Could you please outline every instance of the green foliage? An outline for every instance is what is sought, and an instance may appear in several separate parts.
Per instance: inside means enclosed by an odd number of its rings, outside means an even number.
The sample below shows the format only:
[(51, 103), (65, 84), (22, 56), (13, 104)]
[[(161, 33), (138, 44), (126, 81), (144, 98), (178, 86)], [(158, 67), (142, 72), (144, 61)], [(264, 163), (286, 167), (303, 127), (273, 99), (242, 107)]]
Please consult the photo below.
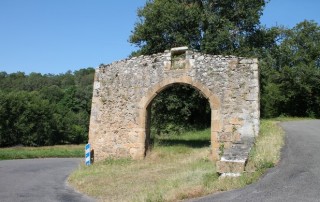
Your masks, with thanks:
[(198, 5), (194, 3), (180, 3), (176, 0), (156, 0), (154, 1), (147, 1), (147, 2), (144, 8), (138, 10), (138, 16), (140, 20), (135, 26), (133, 33), (130, 37), (130, 42), (141, 48), (136, 54), (149, 54), (161, 52), (174, 46), (179, 46), (190, 45), (192, 48), (199, 49), (200, 46), (199, 42), (201, 35), (201, 31), (199, 23), (200, 19), (200, 10)]
[(279, 28), (276, 38), (280, 39), (273, 47), (265, 51), (265, 56), (261, 58), (260, 66), (261, 72), (261, 109), (263, 117), (275, 117), (281, 115), (303, 117), (311, 117), (320, 118), (320, 63), (320, 28), (318, 24), (312, 21), (303, 21), (291, 29)]
[(152, 131), (158, 135), (172, 133), (176, 133), (178, 134), (188, 130), (197, 129), (202, 129), (210, 127), (210, 119), (211, 113), (210, 106), (208, 100), (201, 95), (199, 91), (189, 86), (183, 85), (175, 85), (169, 87), (158, 94), (156, 98), (152, 101), (151, 110), (152, 117), (151, 119)]
[(201, 43), (201, 51), (208, 53), (219, 54), (235, 54), (244, 56), (250, 54), (254, 44), (253, 42), (257, 33), (259, 26), (259, 20), (266, 2), (263, 0), (255, 1), (257, 0), (242, 0), (238, 1), (230, 0), (219, 1), (215, 0), (203, 1), (200, 0), (202, 7), (202, 20), (203, 28), (202, 26), (203, 37)]
[(141, 48), (132, 55), (147, 54), (151, 54), (164, 51), (164, 50), (179, 46), (188, 46), (193, 49), (208, 53), (221, 54), (233, 54), (238, 53), (243, 55), (251, 51), (252, 43), (251, 42), (260, 39), (255, 36), (258, 29), (259, 21), (265, 2), (264, 0), (241, 0), (241, 1), (227, 0), (223, 1), (211, 0), (149, 0), (144, 7), (138, 10), (139, 23), (137, 21), (129, 41)]
[(3, 94), (0, 96), (1, 102), (1, 112), (0, 116), (2, 121), (0, 123), (0, 146), (9, 146), (17, 144), (21, 144), (22, 142), (26, 145), (30, 145), (34, 146), (41, 145), (48, 145), (52, 144), (51, 139), (52, 134), (50, 129), (53, 125), (52, 121), (52, 110), (49, 104), (49, 100), (44, 100), (39, 98), (39, 94), (35, 92), (28, 93), (23, 91), (16, 92), (11, 92), (7, 94)]
[(79, 144), (87, 141), (92, 92), (93, 76), (94, 72), (94, 68), (87, 68), (71, 73), (70, 71), (65, 74), (55, 75), (45, 75), (34, 73), (27, 75), (21, 72), (9, 74), (1, 71), (0, 76), (0, 147), (6, 147), (16, 145), (35, 146), (39, 146), (61, 144)]

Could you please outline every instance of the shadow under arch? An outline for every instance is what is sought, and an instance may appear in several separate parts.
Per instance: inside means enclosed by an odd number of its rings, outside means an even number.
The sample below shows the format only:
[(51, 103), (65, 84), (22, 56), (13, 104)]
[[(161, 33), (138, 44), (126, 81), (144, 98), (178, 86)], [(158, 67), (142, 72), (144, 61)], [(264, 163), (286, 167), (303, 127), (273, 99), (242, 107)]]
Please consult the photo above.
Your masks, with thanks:
[(166, 88), (172, 85), (179, 84), (185, 84), (189, 85), (199, 91), (208, 101), (210, 105), (211, 111), (211, 140), (212, 160), (219, 160), (219, 150), (218, 133), (221, 132), (222, 124), (221, 116), (220, 111), (221, 106), (220, 102), (220, 98), (211, 91), (206, 86), (199, 82), (195, 81), (189, 76), (181, 76), (183, 77), (165, 79), (151, 87), (147, 94), (143, 97), (139, 103), (139, 126), (143, 131), (141, 139), (145, 140), (144, 144), (144, 148), (148, 149), (148, 143), (147, 139), (150, 132), (150, 120), (147, 118), (150, 117), (150, 109), (151, 105), (150, 104), (157, 95), (159, 93)]

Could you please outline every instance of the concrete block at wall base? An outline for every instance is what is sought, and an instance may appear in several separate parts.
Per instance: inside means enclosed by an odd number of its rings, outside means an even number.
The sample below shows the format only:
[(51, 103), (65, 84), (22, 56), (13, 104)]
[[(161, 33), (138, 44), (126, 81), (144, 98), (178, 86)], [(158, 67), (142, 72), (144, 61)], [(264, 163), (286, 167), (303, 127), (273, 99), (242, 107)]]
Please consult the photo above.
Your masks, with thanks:
[(233, 143), (232, 142), (231, 147), (225, 148), (224, 152), (220, 160), (216, 163), (217, 171), (218, 173), (223, 174), (232, 174), (228, 176), (232, 176), (233, 174), (237, 175), (244, 172), (246, 163), (249, 155), (249, 153), (253, 143), (253, 138), (249, 137), (251, 138), (242, 138), (241, 142)]
[(247, 163), (243, 160), (228, 160), (222, 159), (216, 163), (217, 171), (217, 172), (221, 174), (228, 173), (243, 173), (243, 172), (245, 168), (245, 163)]

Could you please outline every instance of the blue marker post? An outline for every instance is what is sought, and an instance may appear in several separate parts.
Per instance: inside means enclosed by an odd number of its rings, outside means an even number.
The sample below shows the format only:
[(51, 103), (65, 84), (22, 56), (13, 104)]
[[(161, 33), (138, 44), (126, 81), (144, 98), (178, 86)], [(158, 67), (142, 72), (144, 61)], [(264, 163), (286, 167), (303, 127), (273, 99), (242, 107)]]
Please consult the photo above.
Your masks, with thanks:
[(85, 163), (87, 166), (91, 164), (90, 155), (90, 144), (89, 143), (85, 145)]

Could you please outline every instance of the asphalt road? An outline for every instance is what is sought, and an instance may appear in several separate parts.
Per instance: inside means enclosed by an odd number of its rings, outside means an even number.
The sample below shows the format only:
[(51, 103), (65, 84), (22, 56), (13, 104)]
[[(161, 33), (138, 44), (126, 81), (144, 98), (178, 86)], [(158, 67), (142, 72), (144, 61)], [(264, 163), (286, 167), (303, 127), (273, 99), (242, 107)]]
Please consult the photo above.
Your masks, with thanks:
[(310, 121), (302, 121), (286, 122), (281, 124), (286, 133), (286, 144), (282, 151), (281, 161), (278, 166), (269, 170), (265, 176), (258, 182), (241, 189), (212, 195), (205, 197), (192, 200), (190, 201), (205, 202), (231, 201), (240, 202), (294, 202), (315, 202), (320, 201), (320, 120), (314, 120)]
[(0, 161), (0, 202), (21, 202), (19, 201), (27, 202), (32, 201), (50, 202), (54, 201), (83, 202), (93, 201), (94, 200), (77, 192), (67, 185), (66, 180), (70, 173), (79, 166), (80, 159), (70, 158), (55, 158), (51, 159), (37, 159), (15, 160), (8, 160)]

